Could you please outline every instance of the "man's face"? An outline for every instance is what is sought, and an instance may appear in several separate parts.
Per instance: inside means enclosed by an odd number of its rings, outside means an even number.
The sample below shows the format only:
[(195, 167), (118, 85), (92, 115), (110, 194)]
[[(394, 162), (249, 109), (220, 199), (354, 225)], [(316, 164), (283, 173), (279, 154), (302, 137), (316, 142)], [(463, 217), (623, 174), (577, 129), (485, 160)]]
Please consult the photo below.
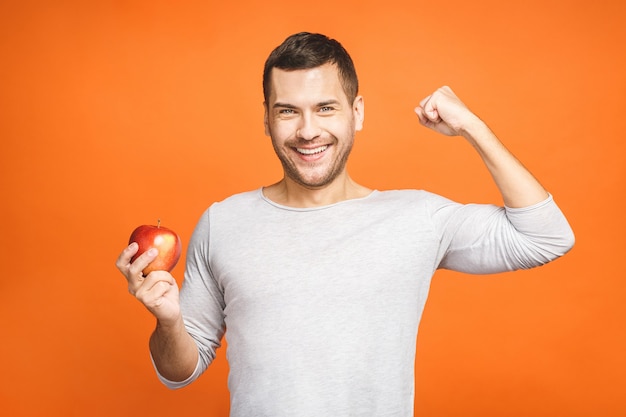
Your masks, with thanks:
[(283, 166), (285, 177), (305, 187), (314, 189), (321, 188), (331, 183), (339, 176), (344, 174), (347, 160), (353, 144), (355, 132), (362, 128), (363, 116), (363, 97), (357, 97), (353, 103), (349, 103), (341, 84), (336, 66), (330, 63), (313, 69), (286, 71), (274, 68), (271, 75), (271, 88), (268, 102), (265, 103), (265, 126), (266, 134), (271, 136), (273, 147)]

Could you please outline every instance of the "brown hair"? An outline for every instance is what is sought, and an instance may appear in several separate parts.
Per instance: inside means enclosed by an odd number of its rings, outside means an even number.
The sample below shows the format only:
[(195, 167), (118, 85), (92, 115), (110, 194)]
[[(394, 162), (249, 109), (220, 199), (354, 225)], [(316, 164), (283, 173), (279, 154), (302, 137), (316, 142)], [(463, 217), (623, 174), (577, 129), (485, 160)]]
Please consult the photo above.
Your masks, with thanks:
[(358, 94), (358, 80), (355, 68), (351, 57), (339, 42), (324, 35), (306, 32), (302, 32), (290, 36), (271, 52), (265, 63), (263, 75), (263, 90), (265, 102), (268, 102), (271, 85), (271, 72), (274, 67), (284, 70), (290, 70), (311, 69), (328, 63), (337, 65), (341, 83), (349, 102), (352, 103)]

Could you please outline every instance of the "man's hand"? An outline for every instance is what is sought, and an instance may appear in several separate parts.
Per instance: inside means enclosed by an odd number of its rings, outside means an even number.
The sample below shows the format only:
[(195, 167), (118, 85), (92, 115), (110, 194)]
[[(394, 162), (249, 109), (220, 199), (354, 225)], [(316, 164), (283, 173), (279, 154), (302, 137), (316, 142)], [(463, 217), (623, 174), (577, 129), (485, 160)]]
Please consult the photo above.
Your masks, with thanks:
[(505, 205), (512, 208), (530, 206), (548, 198), (548, 193), (532, 175), (500, 141), (484, 122), (468, 109), (449, 87), (441, 87), (431, 95), (425, 98), (415, 110), (422, 125), (448, 136), (462, 136), (476, 149), (492, 176), (502, 196)]
[(455, 94), (449, 87), (445, 86), (440, 88), (432, 94), (421, 101), (419, 106), (415, 110), (421, 124), (435, 131), (448, 136), (466, 136), (468, 129), (474, 124), (481, 122)]
[(158, 253), (155, 249), (148, 250), (140, 256), (131, 264), (130, 261), (137, 251), (139, 246), (135, 243), (131, 243), (128, 247), (123, 250), (116, 262), (117, 267), (127, 279), (129, 292), (134, 296), (162, 323), (173, 323), (180, 317), (179, 292), (176, 281), (170, 273), (166, 271), (154, 271), (144, 277), (142, 272), (156, 257)]

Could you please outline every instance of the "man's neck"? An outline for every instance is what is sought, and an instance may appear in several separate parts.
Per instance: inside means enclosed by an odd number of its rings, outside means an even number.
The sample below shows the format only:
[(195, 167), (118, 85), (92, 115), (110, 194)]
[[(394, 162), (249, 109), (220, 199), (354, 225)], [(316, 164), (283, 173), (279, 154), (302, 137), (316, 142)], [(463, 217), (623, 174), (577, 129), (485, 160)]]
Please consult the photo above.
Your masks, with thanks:
[(356, 183), (346, 174), (343, 178), (337, 179), (332, 183), (326, 186), (318, 188), (308, 188), (288, 178), (284, 178), (279, 182), (264, 188), (263, 191), (265, 197), (278, 204), (290, 207), (299, 208), (305, 208), (325, 206), (351, 199), (366, 197), (372, 190), (369, 189)]

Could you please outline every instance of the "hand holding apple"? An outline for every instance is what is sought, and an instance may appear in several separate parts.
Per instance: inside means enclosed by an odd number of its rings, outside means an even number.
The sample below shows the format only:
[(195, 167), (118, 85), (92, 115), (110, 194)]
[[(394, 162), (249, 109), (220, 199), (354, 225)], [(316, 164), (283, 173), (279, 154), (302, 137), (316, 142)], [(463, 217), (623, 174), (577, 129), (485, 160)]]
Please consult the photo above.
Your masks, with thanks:
[(171, 271), (176, 265), (182, 253), (182, 245), (179, 236), (173, 231), (167, 228), (160, 226), (160, 218), (157, 225), (142, 225), (136, 228), (132, 233), (129, 240), (129, 244), (135, 241), (138, 245), (138, 251), (131, 259), (131, 263), (139, 256), (151, 248), (155, 248), (159, 251), (157, 257), (142, 271), (144, 276), (147, 276), (150, 272), (158, 270)]

